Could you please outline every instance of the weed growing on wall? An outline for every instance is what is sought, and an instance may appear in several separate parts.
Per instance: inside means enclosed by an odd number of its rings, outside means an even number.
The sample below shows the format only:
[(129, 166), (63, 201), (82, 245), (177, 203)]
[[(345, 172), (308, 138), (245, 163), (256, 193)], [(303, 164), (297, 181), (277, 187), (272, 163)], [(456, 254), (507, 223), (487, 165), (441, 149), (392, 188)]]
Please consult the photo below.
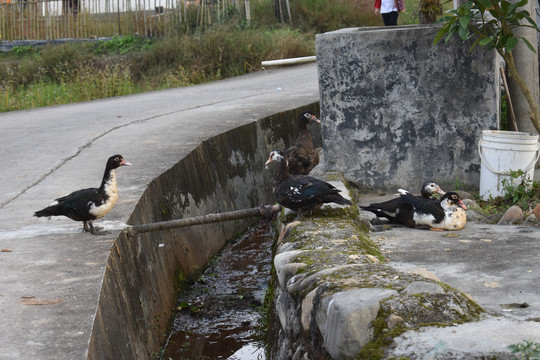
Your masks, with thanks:
[(507, 347), (511, 350), (511, 352), (517, 360), (540, 360), (540, 344), (532, 341), (525, 341), (518, 344), (514, 344)]
[(501, 212), (506, 210), (510, 207), (516, 205), (526, 211), (535, 207), (540, 201), (540, 182), (538, 181), (531, 180), (526, 173), (521, 170), (509, 171), (509, 177), (504, 178), (501, 182), (505, 195), (492, 198), (487, 201), (479, 200), (483, 209), (488, 210), (487, 212)]

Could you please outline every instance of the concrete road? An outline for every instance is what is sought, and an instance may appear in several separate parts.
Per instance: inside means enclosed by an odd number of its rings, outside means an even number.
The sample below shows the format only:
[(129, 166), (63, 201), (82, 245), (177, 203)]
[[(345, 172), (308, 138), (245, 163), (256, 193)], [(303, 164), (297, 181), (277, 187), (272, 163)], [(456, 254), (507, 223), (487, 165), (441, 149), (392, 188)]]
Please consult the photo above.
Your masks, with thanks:
[[(319, 97), (316, 64), (311, 64), (265, 71), (209, 84), (76, 104), (0, 114), (0, 250), (0, 359), (85, 359), (107, 257), (110, 247), (148, 183), (183, 158), (205, 139), (239, 126), (282, 111), (317, 102)], [(134, 166), (117, 169), (119, 200), (115, 208), (103, 219), (95, 223), (110, 231), (108, 236), (96, 236), (81, 233), (82, 224), (63, 217), (49, 219), (32, 217), (33, 212), (46, 206), (55, 198), (82, 188), (99, 186), (107, 157), (119, 153)]]

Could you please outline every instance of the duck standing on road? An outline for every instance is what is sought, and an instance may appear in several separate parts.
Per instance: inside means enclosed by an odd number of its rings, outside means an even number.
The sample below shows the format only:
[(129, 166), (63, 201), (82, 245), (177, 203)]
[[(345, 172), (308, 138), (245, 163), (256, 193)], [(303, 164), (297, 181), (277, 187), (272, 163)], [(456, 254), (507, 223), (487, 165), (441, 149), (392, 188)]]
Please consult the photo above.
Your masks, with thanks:
[(402, 189), (399, 189), (400, 197), (414, 208), (410, 215), (412, 220), (416, 226), (427, 226), (432, 230), (460, 230), (465, 226), (467, 217), (465, 211), (467, 208), (456, 192), (447, 192), (439, 201), (435, 201), (419, 198)]
[(114, 155), (108, 159), (103, 177), (102, 182), (99, 188), (88, 188), (75, 191), (66, 196), (55, 199), (49, 206), (41, 210), (35, 212), (33, 216), (40, 217), (65, 216), (75, 221), (83, 221), (83, 232), (88, 231), (93, 234), (99, 234), (93, 226), (93, 220), (99, 219), (105, 216), (113, 207), (118, 199), (117, 184), (115, 170), (121, 166), (130, 166), (131, 164), (125, 161), (122, 155)]
[(298, 117), (297, 122), (299, 131), (299, 135), (295, 144), (295, 145), (287, 149), (285, 153), (285, 156), (288, 162), (289, 173), (293, 175), (308, 175), (311, 170), (319, 163), (319, 151), (314, 146), (312, 137), (307, 127), (307, 125), (313, 122), (321, 123), (319, 119), (309, 111), (305, 111)]
[[(372, 212), (378, 217), (383, 217), (388, 219), (392, 223), (399, 223), (404, 224), (410, 227), (414, 227), (415, 223), (412, 219), (412, 215), (413, 207), (401, 197), (397, 197), (380, 203), (373, 203), (368, 206), (359, 206), (364, 210)], [(420, 199), (424, 199), (428, 200), (437, 201), (433, 195), (437, 193), (444, 195), (445, 193), (434, 181), (427, 181), (422, 185)]]
[(297, 212), (297, 218), (302, 219), (303, 213), (311, 211), (319, 207), (325, 203), (334, 203), (342, 205), (353, 205), (350, 201), (346, 199), (339, 194), (340, 190), (328, 183), (324, 181), (308, 175), (290, 175), (287, 161), (281, 151), (272, 151), (266, 165), (275, 161), (279, 163), (278, 168), (274, 174), (272, 182), (274, 197), (279, 204), (285, 207)]

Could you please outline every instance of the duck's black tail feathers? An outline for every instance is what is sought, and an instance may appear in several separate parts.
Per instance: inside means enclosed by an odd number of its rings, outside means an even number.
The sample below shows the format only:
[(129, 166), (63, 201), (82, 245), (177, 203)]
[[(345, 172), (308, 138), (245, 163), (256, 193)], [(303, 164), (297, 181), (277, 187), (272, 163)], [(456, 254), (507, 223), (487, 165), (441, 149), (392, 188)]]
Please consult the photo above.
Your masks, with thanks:
[(34, 212), (34, 216), (37, 217), (47, 217), (54, 216), (63, 215), (61, 212), (61, 208), (55, 205), (52, 205), (41, 210)]
[(331, 202), (342, 205), (352, 205), (352, 202), (343, 197), (339, 194), (335, 193), (337, 194), (332, 194), (324, 196), (323, 199), (325, 203), (329, 203)]

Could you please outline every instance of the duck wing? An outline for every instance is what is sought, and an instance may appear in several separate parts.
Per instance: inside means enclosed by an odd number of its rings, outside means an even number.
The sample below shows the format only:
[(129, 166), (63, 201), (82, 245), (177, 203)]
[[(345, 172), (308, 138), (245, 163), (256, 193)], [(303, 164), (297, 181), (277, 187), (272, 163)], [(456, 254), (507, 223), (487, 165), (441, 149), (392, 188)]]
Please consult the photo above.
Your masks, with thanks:
[(36, 211), (34, 215), (38, 217), (55, 216), (63, 215), (76, 221), (83, 221), (92, 220), (92, 217), (87, 210), (92, 203), (100, 203), (103, 201), (103, 197), (98, 188), (88, 188), (75, 191), (65, 196), (55, 199), (51, 205), (41, 210)]
[(310, 176), (291, 176), (284, 180), (277, 186), (274, 194), (278, 202), (284, 206), (293, 209), (313, 204), (314, 206), (320, 203), (328, 202), (336, 200), (340, 198), (346, 200), (339, 195), (340, 190), (326, 182)]
[(395, 218), (396, 212), (403, 204), (407, 204), (403, 199), (399, 198), (395, 198), (382, 202), (376, 203), (372, 203), (367, 206), (359, 206), (364, 210), (369, 211), (375, 214), (376, 216), (391, 219)]
[(441, 206), (439, 201), (429, 200), (431, 199), (425, 199), (415, 196), (411, 194), (405, 190), (399, 189), (401, 199), (402, 199), (414, 208), (415, 217), (422, 217), (420, 216), (432, 217), (434, 223), (439, 223), (444, 219), (445, 215), (445, 211)]
[(290, 174), (295, 175), (307, 175), (319, 162), (319, 156), (317, 151), (299, 146), (293, 146), (286, 150), (285, 155), (287, 159), (289, 166), (289, 170)]

